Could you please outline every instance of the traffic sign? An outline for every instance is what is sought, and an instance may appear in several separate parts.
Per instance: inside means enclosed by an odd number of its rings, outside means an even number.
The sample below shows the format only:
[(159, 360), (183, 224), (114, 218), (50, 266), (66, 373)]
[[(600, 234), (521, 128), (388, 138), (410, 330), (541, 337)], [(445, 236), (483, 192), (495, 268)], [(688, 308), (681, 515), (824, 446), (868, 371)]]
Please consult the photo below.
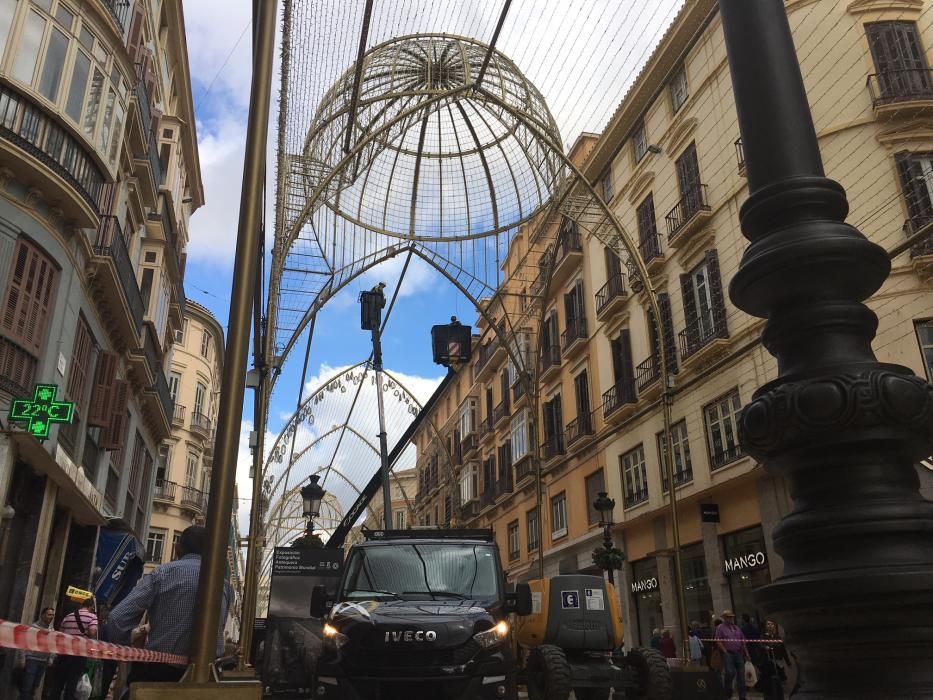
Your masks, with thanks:
[(70, 423), (73, 417), (74, 409), (74, 403), (65, 401), (55, 401), (59, 386), (50, 384), (36, 384), (33, 399), (16, 399), (12, 402), (8, 417), (10, 422), (26, 422), (28, 432), (38, 440), (48, 439), (51, 423)]

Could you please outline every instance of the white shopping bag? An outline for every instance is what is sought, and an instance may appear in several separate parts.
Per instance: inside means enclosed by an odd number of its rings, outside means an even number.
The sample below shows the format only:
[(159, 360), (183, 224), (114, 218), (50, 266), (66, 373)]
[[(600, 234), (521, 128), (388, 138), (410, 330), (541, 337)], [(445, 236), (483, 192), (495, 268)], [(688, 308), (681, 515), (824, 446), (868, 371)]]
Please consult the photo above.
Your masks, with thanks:
[(86, 672), (77, 684), (74, 696), (75, 700), (89, 700), (92, 690), (92, 686), (88, 675)]
[(756, 668), (750, 661), (746, 661), (744, 670), (745, 674), (745, 683), (746, 687), (754, 687), (758, 681), (758, 676)]

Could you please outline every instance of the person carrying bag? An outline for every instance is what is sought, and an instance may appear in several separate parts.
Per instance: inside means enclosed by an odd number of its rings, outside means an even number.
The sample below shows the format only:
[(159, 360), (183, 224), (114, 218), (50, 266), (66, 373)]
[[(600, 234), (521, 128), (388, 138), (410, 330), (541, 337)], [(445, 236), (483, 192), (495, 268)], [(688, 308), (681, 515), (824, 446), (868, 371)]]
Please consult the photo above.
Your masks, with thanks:
[[(86, 688), (92, 687), (90, 677), (87, 672), (87, 659), (81, 656), (61, 655), (56, 662), (56, 678), (50, 697), (54, 700), (86, 700), (90, 696), (90, 692), (82, 698), (77, 694), (79, 683), (83, 694)], [(61, 632), (96, 639), (98, 634), (98, 620), (95, 610), (95, 602), (93, 598), (88, 598), (82, 603), (80, 608), (64, 617), (60, 627)], [(82, 681), (86, 676), (88, 680), (86, 686)]]

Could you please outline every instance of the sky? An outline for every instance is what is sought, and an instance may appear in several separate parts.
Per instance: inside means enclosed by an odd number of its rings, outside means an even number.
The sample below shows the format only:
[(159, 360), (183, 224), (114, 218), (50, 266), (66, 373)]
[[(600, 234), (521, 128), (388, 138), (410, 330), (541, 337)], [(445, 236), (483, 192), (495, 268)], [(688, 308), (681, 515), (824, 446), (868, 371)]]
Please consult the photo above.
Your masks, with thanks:
[[(602, 129), (683, 0), (520, 0), (513, 4), (498, 45), (544, 94), (567, 146), (582, 132)], [(251, 2), (222, 0), (183, 0), (201, 168), (206, 203), (191, 219), (185, 289), (188, 297), (208, 307), (226, 328), (228, 318), (250, 86)], [(444, 369), (432, 363), (430, 352), (430, 325), (447, 322), (452, 314), (474, 324), (477, 315), (466, 299), (430, 267), (415, 260), (405, 278), (384, 341), (385, 367), (401, 378), (420, 402), (426, 401), (443, 376)], [(389, 294), (395, 289), (404, 258), (399, 256), (351, 284), (330, 301), (318, 316), (308, 371), (308, 382), (325, 381), (336, 371), (366, 359), (371, 348), (369, 334), (359, 329), (358, 292), (380, 280), (386, 280)], [(499, 0), (397, 0), (377, 3), (371, 38), (377, 41), (425, 30), (473, 35), (488, 42), (502, 4)], [(319, 92), (354, 59), (362, 0), (328, 0), (312, 4), (318, 14), (308, 34), (322, 37), (307, 60), (320, 61), (325, 79), (311, 90)], [(266, 442), (269, 447), (295, 406), (301, 379), (302, 347), (286, 365), (273, 396)], [(253, 428), (250, 391), (244, 408), (237, 467), (241, 529), (247, 529), (250, 493), (248, 435)], [(280, 60), (277, 42), (267, 170), (273, 174)], [(270, 178), (267, 200), (267, 242), (271, 242), (274, 218), (271, 205), (274, 185)]]

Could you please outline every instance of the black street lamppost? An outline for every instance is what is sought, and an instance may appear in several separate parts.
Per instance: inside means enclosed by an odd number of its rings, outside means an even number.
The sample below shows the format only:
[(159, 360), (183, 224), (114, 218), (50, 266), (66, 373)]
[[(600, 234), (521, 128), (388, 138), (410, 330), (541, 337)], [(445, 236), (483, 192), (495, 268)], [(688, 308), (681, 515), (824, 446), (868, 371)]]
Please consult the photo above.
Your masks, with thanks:
[(303, 516), (308, 519), (306, 534), (310, 537), (313, 533), (313, 525), (314, 519), (320, 516), (321, 502), (326, 492), (318, 483), (319, 479), (319, 475), (312, 475), (309, 479), (308, 483), (300, 489), (300, 493), (303, 504)]
[(843, 187), (826, 178), (783, 0), (720, 0), (720, 11), (731, 70), (750, 193), (740, 212), (742, 230), (751, 243), (729, 288), (734, 304), (752, 315), (768, 319), (761, 341), (778, 360), (778, 378), (759, 389), (741, 417), (742, 444), (769, 472), (787, 478), (795, 506), (774, 531), (774, 547), (784, 560), (784, 574), (755, 594), (760, 604), (784, 626), (788, 646), (799, 657), (803, 684), (797, 698), (895, 699), (933, 697), (933, 503), (921, 497), (915, 464), (933, 443), (933, 388), (904, 367), (877, 362), (871, 347), (878, 317), (862, 303), (882, 286), (891, 268), (886, 252), (844, 221), (849, 209)]
[[(608, 497), (607, 492), (603, 491), (598, 493), (593, 505), (594, 509), (599, 513), (600, 517), (599, 525), (603, 528), (603, 544), (608, 560), (608, 556), (613, 548), (612, 530), (613, 522), (613, 512), (615, 505), (615, 501)], [(614, 574), (611, 566), (607, 568), (609, 584), (614, 585)]]

